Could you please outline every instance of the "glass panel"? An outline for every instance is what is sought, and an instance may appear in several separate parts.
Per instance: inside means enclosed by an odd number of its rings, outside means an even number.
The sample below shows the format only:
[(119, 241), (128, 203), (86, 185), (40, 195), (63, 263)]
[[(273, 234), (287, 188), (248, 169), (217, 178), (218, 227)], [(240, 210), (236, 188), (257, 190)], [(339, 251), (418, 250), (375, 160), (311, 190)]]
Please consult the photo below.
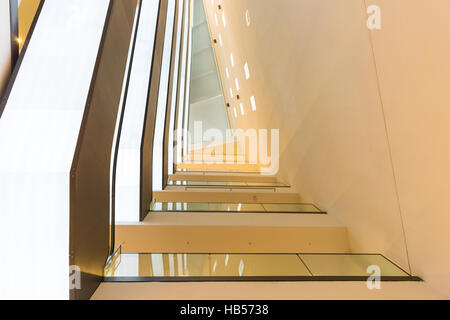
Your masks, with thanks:
[(179, 212), (190, 211), (194, 212), (197, 211), (209, 211), (209, 204), (207, 203), (191, 203), (171, 202), (153, 202), (150, 207), (150, 211), (181, 211)]
[(381, 272), (381, 276), (408, 276), (408, 274), (392, 263), (381, 255), (353, 254), (299, 254), (300, 257), (308, 267), (314, 276), (369, 276), (374, 271), (368, 272), (368, 266), (376, 266), (380, 268)]
[(244, 204), (222, 203), (210, 203), (209, 207), (211, 211), (221, 211), (242, 212), (264, 212), (264, 208), (259, 204)]
[(150, 207), (150, 211), (179, 212), (199, 212), (197, 211), (206, 212), (249, 212), (272, 213), (321, 213), (321, 211), (311, 204), (285, 204), (245, 203), (212, 203), (202, 202), (204, 203), (196, 202), (153, 202)]
[(374, 265), (380, 267), (382, 276), (404, 277), (405, 281), (409, 279), (409, 275), (381, 255), (371, 254), (248, 254), (121, 254), (114, 265), (105, 271), (105, 277), (233, 277), (304, 277), (319, 276), (342, 277), (344, 281), (346, 277), (367, 277), (373, 273), (367, 271), (368, 267)]
[(208, 254), (121, 254), (120, 261), (115, 269), (107, 270), (105, 274), (106, 277), (162, 277), (185, 276), (191, 276), (195, 277), (200, 276), (209, 276), (210, 265), (209, 261), (210, 259)]
[(309, 276), (311, 275), (308, 270), (301, 261), (296, 254), (212, 254), (211, 259), (212, 269), (211, 276), (231, 276), (235, 277), (248, 276)]
[(235, 187), (260, 187), (264, 188), (277, 187), (277, 188), (282, 187), (290, 187), (282, 183), (276, 182), (241, 182), (219, 181), (173, 181), (169, 180), (168, 185), (174, 185), (197, 186), (205, 186), (228, 187), (230, 186)]
[(264, 203), (263, 205), (266, 211), (269, 212), (282, 212), (303, 213), (301, 212), (307, 213), (311, 212), (314, 213), (318, 213), (322, 212), (318, 208), (311, 204), (284, 204), (286, 203), (280, 204), (268, 204)]

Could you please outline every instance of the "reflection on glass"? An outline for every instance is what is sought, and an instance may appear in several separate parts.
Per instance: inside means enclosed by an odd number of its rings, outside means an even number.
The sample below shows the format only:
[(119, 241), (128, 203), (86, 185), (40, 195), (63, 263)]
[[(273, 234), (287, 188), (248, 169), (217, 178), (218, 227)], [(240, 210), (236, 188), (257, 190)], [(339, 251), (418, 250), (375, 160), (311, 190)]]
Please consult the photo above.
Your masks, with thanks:
[(105, 270), (105, 277), (170, 277), (179, 276), (183, 277), (187, 276), (194, 277), (209, 276), (210, 267), (209, 262), (210, 258), (208, 254), (122, 254), (120, 262), (115, 269)]
[(408, 276), (408, 274), (381, 255), (347, 254), (299, 254), (301, 258), (311, 271), (314, 276), (366, 276), (372, 273), (367, 271), (370, 266), (376, 266), (380, 268), (381, 272), (381, 276)]
[(281, 203), (273, 204), (266, 204), (264, 203), (263, 205), (266, 211), (269, 212), (284, 212), (288, 213), (290, 212), (295, 213), (299, 212), (308, 213), (319, 213), (322, 211), (319, 209), (311, 204), (289, 204), (285, 203), (279, 204)]
[(277, 204), (255, 203), (218, 203), (196, 202), (153, 202), (150, 207), (150, 211), (155, 212), (234, 212), (267, 213), (323, 213), (313, 205), (309, 204)]
[(121, 254), (116, 263), (105, 271), (105, 277), (210, 277), (308, 277), (318, 276), (341, 277), (344, 281), (346, 277), (368, 277), (372, 272), (367, 272), (367, 268), (372, 265), (379, 266), (384, 277), (394, 276), (408, 280), (410, 276), (381, 255), (363, 254), (228, 254), (156, 254)]
[(212, 272), (212, 276), (229, 276), (233, 277), (252, 276), (310, 276), (310, 274), (297, 255), (293, 254), (211, 254), (211, 260), (217, 262), (216, 270)]
[(244, 182), (222, 181), (175, 181), (169, 180), (168, 185), (192, 186), (203, 186), (230, 187), (228, 186), (237, 187), (274, 187), (289, 187), (288, 185), (278, 182)]

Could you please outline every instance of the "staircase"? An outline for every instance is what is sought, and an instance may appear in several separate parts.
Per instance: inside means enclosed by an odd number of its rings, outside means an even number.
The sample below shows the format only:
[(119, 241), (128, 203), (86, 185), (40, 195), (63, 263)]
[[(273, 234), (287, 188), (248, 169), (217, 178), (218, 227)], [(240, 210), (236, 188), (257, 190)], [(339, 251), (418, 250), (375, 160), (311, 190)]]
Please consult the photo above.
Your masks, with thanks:
[[(353, 280), (364, 281), (368, 278), (367, 267), (375, 264), (382, 267), (384, 279), (404, 280), (413, 278), (384, 257), (376, 254), (353, 254), (348, 239), (347, 228), (313, 204), (303, 202), (299, 194), (292, 190), (290, 186), (272, 175), (261, 174), (257, 171), (240, 170), (247, 162), (239, 163), (230, 160), (246, 160), (247, 155), (232, 153), (214, 154), (208, 147), (190, 152), (178, 166), (183, 168), (187, 163), (198, 165), (195, 171), (178, 171), (169, 176), (168, 186), (162, 191), (155, 193), (146, 219), (139, 223), (116, 225), (116, 241), (121, 244), (121, 252), (106, 270), (106, 281), (211, 281), (224, 280), (231, 281), (254, 280), (294, 280), (298, 281), (316, 279), (327, 280)], [(224, 159), (229, 159), (227, 170), (218, 171), (208, 169)]]

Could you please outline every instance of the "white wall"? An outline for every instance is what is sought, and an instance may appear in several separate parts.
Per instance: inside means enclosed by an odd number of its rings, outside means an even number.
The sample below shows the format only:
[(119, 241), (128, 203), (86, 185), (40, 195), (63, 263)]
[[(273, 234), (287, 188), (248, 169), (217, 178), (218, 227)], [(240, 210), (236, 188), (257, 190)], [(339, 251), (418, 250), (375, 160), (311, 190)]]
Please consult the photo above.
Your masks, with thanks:
[(11, 70), (11, 47), (10, 24), (10, 18), (9, 1), (1, 1), (0, 4), (0, 96), (1, 98), (4, 89), (9, 78)]
[[(382, 253), (406, 269), (423, 278), (436, 289), (450, 297), (450, 259), (449, 255), (450, 201), (450, 144), (449, 140), (450, 100), (450, 22), (448, 18), (450, 3), (445, 0), (429, 2), (418, 0), (350, 0), (346, 1), (324, 0), (285, 0), (275, 3), (270, 0), (253, 0), (231, 1), (221, 0), (227, 19), (227, 28), (220, 24), (214, 32), (224, 37), (221, 62), (223, 68), (228, 67), (231, 73), (230, 87), (235, 77), (241, 82), (240, 96), (246, 107), (244, 116), (238, 114), (236, 126), (246, 128), (281, 128), (281, 162), (279, 176), (294, 186), (305, 201), (312, 201), (348, 226), (353, 251)], [(382, 30), (368, 31), (366, 7), (372, 4), (380, 4), (382, 12)], [(252, 94), (256, 97), (257, 111), (251, 111), (247, 101)], [(245, 81), (243, 64), (249, 62), (251, 78)], [(246, 27), (245, 12), (248, 8), (251, 18), (251, 27)], [(230, 67), (229, 54), (234, 54), (235, 68)]]

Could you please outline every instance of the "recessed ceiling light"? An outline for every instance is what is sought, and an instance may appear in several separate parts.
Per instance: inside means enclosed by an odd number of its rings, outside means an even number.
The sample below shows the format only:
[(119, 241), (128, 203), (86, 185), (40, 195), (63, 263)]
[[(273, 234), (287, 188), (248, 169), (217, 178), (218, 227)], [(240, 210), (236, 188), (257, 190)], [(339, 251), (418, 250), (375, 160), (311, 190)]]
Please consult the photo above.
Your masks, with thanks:
[(250, 100), (251, 102), (252, 110), (255, 111), (256, 111), (256, 101), (254, 96), (251, 96)]
[(245, 16), (246, 20), (246, 23), (249, 28), (251, 24), (251, 19), (250, 15), (249, 10), (246, 10)]
[(226, 28), (227, 23), (226, 18), (224, 10), (222, 13), (222, 20), (224, 28)]
[(248, 63), (245, 63), (244, 68), (245, 74), (247, 81), (250, 77), (250, 73)]

